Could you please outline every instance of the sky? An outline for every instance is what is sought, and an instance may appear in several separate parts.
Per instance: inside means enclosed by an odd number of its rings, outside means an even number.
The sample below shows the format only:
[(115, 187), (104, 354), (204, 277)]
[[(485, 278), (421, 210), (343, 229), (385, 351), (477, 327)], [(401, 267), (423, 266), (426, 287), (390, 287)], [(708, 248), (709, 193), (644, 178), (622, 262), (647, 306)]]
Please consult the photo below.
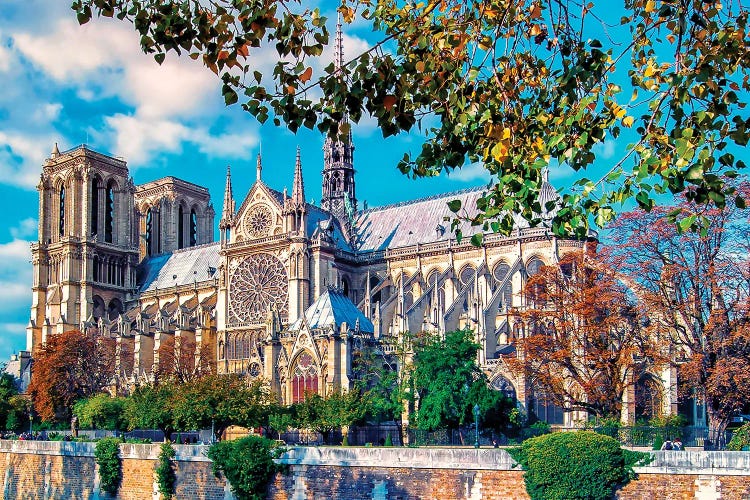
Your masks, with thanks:
[[(238, 106), (225, 107), (217, 77), (195, 60), (169, 55), (161, 67), (139, 50), (138, 37), (130, 24), (115, 20), (96, 18), (86, 25), (79, 26), (67, 0), (1, 0), (0, 5), (0, 198), (5, 201), (0, 227), (0, 362), (25, 346), (25, 328), (28, 322), (31, 297), (30, 243), (37, 240), (38, 182), (42, 164), (56, 142), (62, 151), (84, 144), (96, 151), (125, 158), (136, 184), (171, 175), (208, 187), (216, 210), (220, 215), (227, 164), (232, 166), (234, 194), (238, 207), (255, 179), (256, 156), (262, 148), (263, 180), (274, 189), (291, 188), (296, 148), (300, 146), (307, 198), (319, 201), (323, 138), (318, 132), (302, 131), (295, 135), (270, 123), (261, 126)], [(384, 140), (370, 118), (353, 127), (358, 201), (375, 206), (486, 184), (491, 179), (480, 165), (470, 165), (448, 176), (411, 181), (395, 169), (404, 152), (418, 153), (423, 138), (419, 130)], [(364, 50), (378, 36), (356, 22), (344, 30), (345, 61)], [(276, 53), (262, 52), (250, 62), (267, 75)], [(615, 144), (606, 140), (597, 153), (605, 160), (615, 155)], [(571, 182), (553, 170), (551, 180), (557, 186)], [(333, 33), (336, 13), (323, 11)]]

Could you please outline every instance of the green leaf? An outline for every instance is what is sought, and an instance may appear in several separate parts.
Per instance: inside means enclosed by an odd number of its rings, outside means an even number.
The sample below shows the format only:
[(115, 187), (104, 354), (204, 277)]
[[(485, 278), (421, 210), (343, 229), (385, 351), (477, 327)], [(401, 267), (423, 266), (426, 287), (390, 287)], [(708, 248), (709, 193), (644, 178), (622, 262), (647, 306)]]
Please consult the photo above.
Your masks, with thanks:
[(461, 209), (461, 200), (453, 200), (448, 202), (448, 207), (451, 212), (456, 213)]

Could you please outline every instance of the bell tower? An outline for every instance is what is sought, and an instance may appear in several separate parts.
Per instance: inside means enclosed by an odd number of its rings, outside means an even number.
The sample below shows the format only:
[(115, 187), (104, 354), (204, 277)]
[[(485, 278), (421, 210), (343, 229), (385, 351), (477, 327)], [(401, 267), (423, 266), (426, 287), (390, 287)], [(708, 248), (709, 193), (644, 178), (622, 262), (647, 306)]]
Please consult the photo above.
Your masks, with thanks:
[(39, 184), (39, 240), (32, 245), (33, 277), (31, 315), (27, 331), (27, 350), (33, 350), (46, 340), (48, 335), (82, 327), (83, 322), (113, 319), (123, 311), (128, 294), (135, 285), (135, 267), (138, 261), (136, 229), (133, 202), (135, 188), (124, 161), (92, 151), (83, 145), (61, 153), (56, 144), (50, 156), (44, 163)]

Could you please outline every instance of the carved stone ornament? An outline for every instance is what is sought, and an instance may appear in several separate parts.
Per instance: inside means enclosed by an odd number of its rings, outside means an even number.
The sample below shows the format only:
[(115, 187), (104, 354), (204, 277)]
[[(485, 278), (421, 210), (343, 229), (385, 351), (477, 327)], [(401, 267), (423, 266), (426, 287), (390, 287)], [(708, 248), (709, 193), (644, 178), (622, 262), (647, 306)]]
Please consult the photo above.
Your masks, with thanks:
[(288, 280), (285, 268), (279, 259), (268, 253), (260, 253), (251, 255), (240, 261), (231, 260), (230, 265), (230, 280), (228, 294), (230, 298), (230, 318), (231, 322), (263, 324), (272, 305), (283, 315), (287, 315), (288, 307)]
[(254, 238), (261, 238), (269, 235), (273, 224), (273, 219), (271, 211), (266, 205), (257, 205), (252, 207), (245, 217), (244, 223), (244, 227), (247, 234)]

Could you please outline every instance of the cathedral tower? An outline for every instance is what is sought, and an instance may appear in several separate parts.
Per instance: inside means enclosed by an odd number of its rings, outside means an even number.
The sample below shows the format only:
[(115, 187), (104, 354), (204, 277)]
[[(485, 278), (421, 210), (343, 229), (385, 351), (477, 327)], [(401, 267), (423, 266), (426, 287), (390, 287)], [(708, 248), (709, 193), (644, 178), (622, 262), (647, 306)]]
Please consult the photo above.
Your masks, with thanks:
[(292, 193), (291, 197), (284, 200), (284, 212), (288, 230), (291, 234), (289, 276), (289, 320), (293, 321), (302, 316), (309, 305), (310, 281), (310, 271), (308, 245), (306, 230), (308, 217), (302, 172), (300, 151), (298, 146), (296, 158)]
[[(348, 125), (348, 119), (346, 115), (339, 125), (338, 136), (334, 138), (327, 137), (323, 148), (324, 154), (324, 168), (322, 174), (322, 192), (321, 207), (334, 215), (338, 220), (349, 238), (351, 238), (352, 230), (352, 223), (357, 210), (353, 161), (354, 146)], [(343, 65), (343, 46), (341, 24), (340, 19), (337, 24), (335, 44), (335, 58), (334, 62), (338, 78), (344, 78)]]
[(135, 189), (124, 161), (91, 151), (85, 145), (60, 153), (56, 144), (50, 156), (44, 163), (39, 184), (39, 217), (38, 242), (32, 245), (33, 278), (31, 316), (27, 331), (27, 349), (33, 350), (46, 340), (48, 335), (82, 327), (84, 322), (113, 319), (123, 311), (125, 302), (135, 285), (135, 269), (138, 259), (136, 226), (134, 222), (133, 195)]

